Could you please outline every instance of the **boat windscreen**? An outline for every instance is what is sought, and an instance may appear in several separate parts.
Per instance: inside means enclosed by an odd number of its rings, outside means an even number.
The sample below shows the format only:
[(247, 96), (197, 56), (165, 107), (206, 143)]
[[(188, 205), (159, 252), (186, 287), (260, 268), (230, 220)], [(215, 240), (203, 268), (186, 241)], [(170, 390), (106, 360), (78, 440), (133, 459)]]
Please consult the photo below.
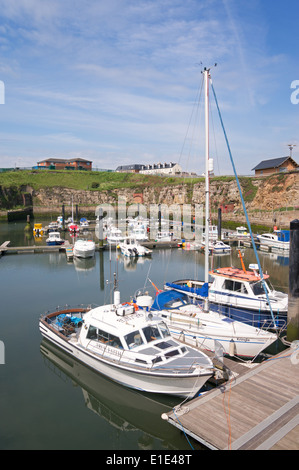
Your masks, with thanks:
[(139, 330), (126, 334), (124, 338), (126, 342), (129, 349), (139, 346), (143, 344), (143, 340), (139, 331)]

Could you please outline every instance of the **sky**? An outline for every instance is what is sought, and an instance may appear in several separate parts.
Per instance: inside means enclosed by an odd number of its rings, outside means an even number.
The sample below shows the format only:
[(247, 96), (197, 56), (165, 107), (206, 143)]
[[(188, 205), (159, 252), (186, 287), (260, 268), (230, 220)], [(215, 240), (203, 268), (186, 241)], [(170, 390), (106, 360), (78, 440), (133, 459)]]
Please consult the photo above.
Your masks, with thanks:
[[(299, 0), (63, 0), (0, 0), (0, 168), (30, 167), (47, 158), (84, 158), (93, 162), (93, 168), (115, 170), (118, 165), (178, 162), (184, 171), (204, 174), (204, 99), (202, 89), (203, 67), (209, 68), (235, 166), (239, 175), (253, 175), (252, 170), (260, 161), (290, 155), (289, 144), (294, 145), (292, 156), (299, 164), (299, 35), (298, 30)], [(214, 175), (229, 175), (233, 172), (212, 92), (210, 92), (210, 156), (214, 161)]]

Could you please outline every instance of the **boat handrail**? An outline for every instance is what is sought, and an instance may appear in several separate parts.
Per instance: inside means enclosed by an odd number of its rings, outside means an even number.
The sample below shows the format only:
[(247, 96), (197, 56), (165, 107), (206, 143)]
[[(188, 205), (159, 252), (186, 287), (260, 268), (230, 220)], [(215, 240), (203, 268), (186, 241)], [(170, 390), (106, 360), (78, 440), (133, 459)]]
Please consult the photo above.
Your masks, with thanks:
[[(115, 363), (120, 364), (121, 360), (127, 357), (128, 363), (126, 361), (126, 365), (134, 366), (134, 368), (140, 368), (140, 370), (145, 370), (151, 371), (153, 368), (156, 371), (169, 369), (169, 365), (159, 361), (159, 367), (155, 361), (148, 361), (143, 363), (142, 365), (134, 361), (128, 356), (132, 355), (135, 359), (139, 357), (145, 361), (145, 355), (142, 353), (139, 354), (133, 351), (125, 349), (121, 349), (121, 354), (114, 358), (105, 356), (105, 353), (108, 346), (109, 348), (109, 344), (105, 344), (103, 349), (99, 350), (94, 350), (97, 348), (93, 347), (88, 348), (92, 339), (90, 339), (86, 346), (87, 349), (100, 356), (105, 358), (105, 360), (111, 361)], [(194, 361), (190, 364), (186, 365), (177, 365), (174, 367), (172, 367), (172, 371), (179, 373), (185, 372), (190, 373), (192, 369), (200, 367), (202, 365), (198, 361), (198, 357), (194, 357)], [(175, 356), (176, 359), (180, 356)]]

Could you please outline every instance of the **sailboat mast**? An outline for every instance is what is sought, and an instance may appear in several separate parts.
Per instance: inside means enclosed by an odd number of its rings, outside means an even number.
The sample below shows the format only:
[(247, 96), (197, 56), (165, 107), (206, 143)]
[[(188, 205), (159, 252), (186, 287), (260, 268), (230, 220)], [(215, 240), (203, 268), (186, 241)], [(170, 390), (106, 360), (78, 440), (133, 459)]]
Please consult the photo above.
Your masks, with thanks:
[[(209, 212), (210, 214), (209, 201), (210, 197), (209, 196), (209, 69), (204, 68), (204, 78), (205, 100), (205, 282), (208, 283), (209, 277)], [(205, 298), (204, 310), (208, 312), (209, 306), (208, 297)]]

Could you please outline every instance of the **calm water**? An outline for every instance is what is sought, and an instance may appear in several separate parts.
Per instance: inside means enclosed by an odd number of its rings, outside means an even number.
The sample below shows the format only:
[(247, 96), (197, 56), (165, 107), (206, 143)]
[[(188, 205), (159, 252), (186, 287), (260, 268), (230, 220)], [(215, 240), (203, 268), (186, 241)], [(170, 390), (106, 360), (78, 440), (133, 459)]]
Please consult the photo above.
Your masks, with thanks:
[[(0, 366), (0, 449), (38, 449), (169, 450), (173, 449), (190, 450), (190, 445), (183, 433), (161, 419), (161, 414), (168, 411), (181, 400), (137, 393), (115, 384), (93, 372), (60, 352), (43, 340), (39, 332), (38, 323), (40, 314), (64, 305), (99, 304), (110, 301), (110, 289), (113, 273), (117, 271), (122, 302), (139, 289), (146, 286), (152, 294), (150, 279), (160, 288), (164, 282), (190, 276), (204, 279), (204, 254), (179, 249), (155, 250), (151, 258), (134, 262), (125, 260), (115, 252), (96, 253), (95, 260), (86, 262), (67, 262), (64, 253), (29, 254), (7, 254), (0, 259), (1, 292), (0, 339), (5, 344), (5, 364)], [(260, 259), (264, 270), (270, 274), (274, 286), (278, 289), (288, 291), (288, 259), (277, 255), (261, 253)], [(33, 244), (32, 236), (25, 237), (23, 223), (10, 224), (2, 223), (0, 227), (0, 243), (11, 239), (11, 246)], [(214, 266), (224, 266), (231, 263), (240, 266), (235, 250), (232, 255), (218, 256), (213, 260)], [(246, 264), (255, 261), (253, 251), (246, 248), (244, 260)], [(193, 449), (198, 449), (199, 445), (192, 440)]]

